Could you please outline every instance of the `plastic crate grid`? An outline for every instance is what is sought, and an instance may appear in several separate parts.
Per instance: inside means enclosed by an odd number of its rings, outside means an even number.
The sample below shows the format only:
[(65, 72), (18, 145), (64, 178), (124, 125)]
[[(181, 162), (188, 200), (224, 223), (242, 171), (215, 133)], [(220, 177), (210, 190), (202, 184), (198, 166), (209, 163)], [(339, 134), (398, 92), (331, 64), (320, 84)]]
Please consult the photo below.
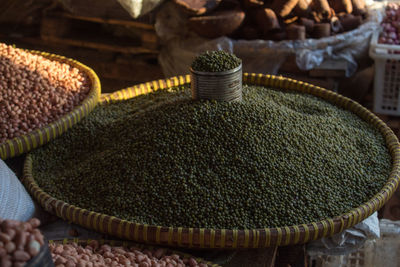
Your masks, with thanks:
[(395, 115), (400, 116), (400, 101), (399, 97), (400, 85), (400, 45), (394, 45), (378, 44), (377, 41), (379, 36), (379, 32), (377, 32), (372, 36), (369, 54), (375, 61), (374, 93), (374, 105), (373, 110), (375, 113), (389, 115)]

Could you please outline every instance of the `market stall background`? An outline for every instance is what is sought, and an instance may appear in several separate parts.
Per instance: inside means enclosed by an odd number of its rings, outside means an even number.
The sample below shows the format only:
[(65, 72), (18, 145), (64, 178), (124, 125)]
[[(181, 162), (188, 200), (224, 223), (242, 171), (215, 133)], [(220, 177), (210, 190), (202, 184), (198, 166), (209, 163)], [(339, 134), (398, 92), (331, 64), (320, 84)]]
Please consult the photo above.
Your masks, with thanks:
[[(95, 5), (90, 1), (76, 1), (52, 2), (43, 0), (31, 2), (3, 1), (0, 16), (0, 37), (3, 42), (18, 44), (16, 46), (52, 52), (77, 59), (93, 68), (100, 77), (104, 92), (111, 92), (135, 84), (163, 78), (165, 73), (171, 73), (166, 65), (172, 65), (176, 68), (176, 63), (166, 63), (165, 57), (171, 52), (167, 49), (175, 45), (167, 44), (163, 38), (163, 34), (157, 34), (157, 12), (169, 6), (158, 6), (155, 11), (134, 20), (122, 6), (114, 1), (96, 1)], [(300, 80), (304, 80), (341, 93), (351, 97), (372, 109), (373, 61), (366, 55), (367, 47), (363, 47), (362, 56), (356, 58), (356, 66), (352, 65), (349, 76), (349, 61), (332, 58), (323, 62), (319, 58), (321, 65), (314, 64), (311, 69), (301, 69), (298, 65), (297, 55), (285, 54), (285, 59), (279, 60), (281, 67), (277, 69), (275, 63), (272, 70), (259, 71), (285, 74)], [(198, 51), (209, 47), (216, 48), (227, 48), (232, 49), (232, 43), (224, 38), (214, 41), (210, 41), (212, 45), (201, 43), (204, 47), (198, 48), (190, 45), (198, 41), (197, 37), (188, 41), (190, 49)], [(399, 217), (398, 208), (395, 197), (381, 211), (380, 217), (395, 219)], [(395, 117), (381, 116), (398, 135), (400, 129), (400, 121)], [(21, 167), (17, 159), (6, 162), (18, 173)], [(195, 54), (192, 50), (181, 54), (186, 59), (191, 59)], [(253, 49), (255, 44), (246, 43), (244, 50)], [(300, 247), (296, 252), (300, 255), (305, 255)], [(329, 55), (329, 51), (321, 51), (323, 55)], [(24, 12), (20, 12), (20, 6), (24, 6)], [(86, 231), (78, 228), (81, 233)], [(185, 32), (180, 29), (180, 33)]]

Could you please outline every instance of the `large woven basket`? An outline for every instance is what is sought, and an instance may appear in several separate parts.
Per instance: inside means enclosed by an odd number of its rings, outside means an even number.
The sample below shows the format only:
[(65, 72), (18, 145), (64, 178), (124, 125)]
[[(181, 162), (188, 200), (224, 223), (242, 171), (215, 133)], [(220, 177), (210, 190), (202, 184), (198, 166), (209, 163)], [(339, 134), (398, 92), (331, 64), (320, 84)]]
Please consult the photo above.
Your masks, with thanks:
[[(101, 240), (93, 239), (94, 240), (98, 241), (99, 245), (107, 244), (111, 246), (134, 247), (138, 248), (142, 250), (155, 250), (160, 247), (155, 247), (147, 245), (135, 243), (130, 241), (115, 240), (99, 239)], [(199, 263), (204, 263), (211, 267), (222, 267), (219, 265), (211, 262), (201, 258), (185, 253), (167, 248), (165, 248), (167, 255), (177, 254), (183, 258), (193, 258)], [(85, 246), (90, 243), (91, 239), (83, 240), (85, 239), (63, 239), (61, 240), (49, 240), (49, 244), (69, 244), (74, 242), (82, 246)]]
[(85, 65), (75, 60), (44, 52), (36, 51), (29, 51), (30, 53), (39, 55), (51, 60), (65, 63), (77, 68), (83, 72), (86, 73), (90, 80), (91, 84), (91, 88), (87, 97), (77, 106), (70, 112), (61, 117), (57, 120), (43, 127), (34, 130), (28, 133), (6, 141), (0, 144), (0, 158), (4, 160), (10, 158), (23, 154), (50, 141), (50, 140), (54, 139), (70, 128), (93, 110), (97, 103), (101, 93), (101, 88), (99, 79), (93, 70)]
[[(370, 200), (359, 207), (339, 216), (321, 221), (306, 224), (272, 228), (245, 230), (190, 228), (157, 226), (141, 224), (94, 212), (74, 206), (54, 198), (39, 188), (32, 175), (32, 158), (28, 155), (24, 167), (24, 183), (29, 191), (46, 210), (64, 219), (96, 231), (139, 242), (183, 247), (202, 248), (256, 248), (303, 243), (338, 233), (360, 222), (382, 207), (396, 189), (399, 183), (400, 152), (398, 139), (388, 126), (371, 112), (352, 100), (339, 95), (335, 93), (316, 86), (286, 78), (259, 74), (244, 74), (243, 79), (244, 83), (296, 91), (314, 95), (355, 113), (366, 121), (377, 127), (384, 137), (392, 158), (392, 169), (385, 186)], [(102, 102), (116, 101), (130, 98), (162, 88), (183, 85), (190, 83), (190, 75), (175, 77), (169, 79), (150, 82), (122, 90), (102, 98)]]

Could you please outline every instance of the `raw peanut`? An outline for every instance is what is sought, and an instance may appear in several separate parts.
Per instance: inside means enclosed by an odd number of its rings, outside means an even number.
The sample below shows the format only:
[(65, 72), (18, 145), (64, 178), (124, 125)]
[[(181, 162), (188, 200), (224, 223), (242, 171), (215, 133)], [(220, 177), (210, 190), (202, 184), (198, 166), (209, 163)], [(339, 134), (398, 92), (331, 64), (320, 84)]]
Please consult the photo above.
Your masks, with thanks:
[(140, 267), (150, 267), (151, 265), (149, 263), (145, 262), (141, 262), (139, 266)]
[(144, 261), (146, 257), (143, 255), (141, 254), (137, 255), (136, 253), (136, 262), (140, 262), (139, 263), (143, 261), (143, 259)]
[(16, 261), (20, 261), (24, 262), (28, 261), (31, 257), (29, 253), (28, 253), (24, 251), (19, 250), (15, 251), (13, 255), (13, 259)]
[(136, 257), (134, 253), (133, 252), (129, 252), (125, 255), (132, 261), (133, 259), (134, 261)]
[(89, 244), (93, 249), (97, 249), (99, 246), (99, 244), (97, 240), (91, 240)]
[(26, 244), (27, 238), (27, 233), (25, 232), (18, 232), (16, 235), (15, 239), (15, 243), (17, 247), (18, 250), (23, 250)]
[(120, 248), (115, 248), (114, 251), (114, 253), (125, 254), (126, 251), (124, 249)]
[(67, 263), (67, 259), (61, 256), (60, 256), (55, 260), (55, 264), (58, 265), (59, 264), (63, 264)]
[(8, 229), (4, 232), (9, 236), (10, 240), (13, 240), (16, 234), (16, 231), (13, 229)]
[(143, 253), (149, 257), (152, 257), (152, 252), (148, 250), (144, 250)]
[(69, 251), (64, 249), (62, 253), (60, 255), (64, 257), (69, 256), (71, 255)]
[(126, 259), (120, 260), (120, 263), (124, 265), (124, 266), (128, 266), (131, 265), (131, 261), (129, 259), (125, 258)]
[(106, 258), (112, 258), (110, 259), (114, 258), (114, 254), (111, 252), (106, 252), (102, 255)]
[(89, 261), (90, 259), (89, 255), (85, 254), (83, 255), (82, 255), (81, 259), (86, 260), (84, 261)]
[(5, 243), (10, 242), (8, 241), (12, 241), (11, 240), (10, 236), (5, 233), (0, 233), (0, 240)]
[(198, 265), (196, 260), (194, 258), (190, 258), (189, 261), (189, 266), (193, 267)]
[(25, 262), (19, 261), (14, 261), (13, 263), (13, 267), (21, 267), (25, 266)]
[(76, 264), (78, 261), (77, 257), (75, 256), (70, 255), (65, 257), (67, 260), (67, 261), (71, 261)]
[(80, 259), (79, 261), (78, 259), (77, 267), (85, 267), (87, 262), (84, 260)]
[(165, 250), (160, 248), (156, 250), (153, 255), (158, 259), (159, 259), (165, 254)]
[(11, 258), (6, 256), (7, 257), (2, 257), (0, 262), (0, 266), (5, 267), (11, 267), (12, 265), (12, 263)]
[(63, 246), (61, 245), (56, 245), (54, 252), (54, 253), (59, 254), (61, 254), (63, 250)]
[(172, 254), (171, 257), (173, 260), (178, 261), (179, 261), (180, 257), (180, 256), (176, 254)]
[(5, 248), (1, 246), (0, 247), (0, 258), (1, 258), (7, 255), (7, 252)]
[(10, 254), (14, 252), (16, 248), (15, 243), (11, 241), (7, 243), (6, 244), (4, 248), (6, 249), (6, 250), (8, 254)]
[(102, 250), (107, 251), (111, 251), (111, 247), (108, 245), (102, 245), (101, 248)]
[(28, 221), (34, 229), (35, 228), (36, 228), (40, 226), (40, 222), (37, 218), (33, 218)]
[[(22, 225), (21, 223), (21, 227), (23, 227), (23, 230), (26, 231), (31, 232), (33, 229), (32, 225), (30, 223), (26, 222), (25, 221)], [(36, 228), (35, 230), (39, 232), (38, 228), (37, 230)]]
[(126, 259), (128, 259), (122, 254), (117, 256), (119, 262), (121, 262), (125, 260)]

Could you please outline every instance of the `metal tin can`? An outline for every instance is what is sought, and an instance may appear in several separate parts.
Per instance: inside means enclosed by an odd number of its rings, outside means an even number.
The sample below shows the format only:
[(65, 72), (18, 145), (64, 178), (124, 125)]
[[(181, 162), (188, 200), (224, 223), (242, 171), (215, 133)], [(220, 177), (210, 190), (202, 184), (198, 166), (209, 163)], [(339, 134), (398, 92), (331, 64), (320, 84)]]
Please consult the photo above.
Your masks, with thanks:
[(219, 72), (208, 72), (196, 71), (190, 68), (191, 76), (191, 83), (192, 99), (203, 99), (225, 101), (242, 101), (242, 63), (239, 66), (233, 69), (227, 71)]

